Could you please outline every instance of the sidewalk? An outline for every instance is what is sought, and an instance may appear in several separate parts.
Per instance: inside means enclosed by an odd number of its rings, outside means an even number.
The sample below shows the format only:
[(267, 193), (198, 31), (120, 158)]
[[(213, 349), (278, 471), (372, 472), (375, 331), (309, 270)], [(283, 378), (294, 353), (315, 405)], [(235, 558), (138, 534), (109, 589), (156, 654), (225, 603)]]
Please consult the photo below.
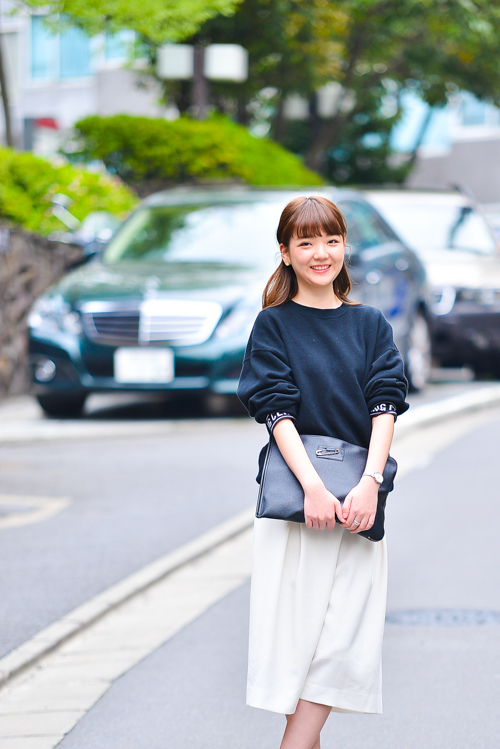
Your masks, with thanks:
[[(419, 442), (428, 449), (441, 443), (436, 452), (421, 455), (425, 470), (415, 470), (403, 476), (391, 501), (388, 528), (390, 584), (384, 658), (384, 716), (332, 715), (323, 732), (322, 749), (496, 749), (500, 744), (500, 652), (498, 591), (500, 587), (500, 569), (496, 531), (500, 518), (500, 508), (495, 494), (486, 490), (496, 478), (497, 446), (500, 439), (500, 412), (488, 414), (482, 424), (470, 417), (467, 424), (453, 422), (454, 436), (448, 428), (447, 447), (443, 425), (422, 432)], [(117, 681), (61, 743), (61, 749), (208, 749), (278, 749), (284, 716), (246, 708), (244, 703), (248, 604), (248, 584), (230, 594)], [(480, 523), (463, 525), (470, 509), (470, 489), (475, 485), (482, 496), (482, 509), (492, 524), (487, 529)], [(456, 451), (464, 444), (474, 444), (479, 454), (458, 473)], [(414, 462), (416, 444), (414, 440), (406, 447)], [(485, 614), (493, 609), (498, 617), (486, 618)], [(423, 498), (433, 510), (422, 509)]]
[[(493, 536), (476, 529), (470, 564), (463, 552), (461, 521), (470, 511), (465, 482), (476, 469), (481, 469), (484, 496), (493, 480), (497, 460), (491, 458), (498, 439), (498, 412), (490, 409), (470, 413), (458, 419), (438, 423), (440, 403), (432, 411), (434, 425), (417, 431), (400, 430), (393, 453), (400, 463), (398, 496), (406, 501), (392, 503), (389, 524), (392, 568), (390, 608), (394, 623), (389, 623), (387, 634), (386, 685), (390, 714), (407, 710), (417, 694), (419, 707), (412, 720), (430, 709), (424, 698), (434, 701), (435, 688), (420, 692), (428, 676), (449, 691), (439, 695), (447, 722), (461, 704), (462, 684), (457, 692), (457, 667), (461, 677), (465, 660), (477, 686), (489, 678), (483, 723), (494, 711), (500, 685), (498, 630), (495, 626), (439, 627), (431, 610), (445, 607), (495, 609), (495, 580), (478, 580), (478, 561), (488, 556), (496, 572), (499, 568)], [(117, 678), (147, 658), (118, 683), (133, 686), (137, 673), (150, 670), (149, 685), (167, 697), (166, 714), (179, 708), (177, 687), (184, 675), (165, 679), (165, 670), (154, 665), (164, 652), (175, 653), (174, 641), (184, 640), (188, 631), (169, 639), (246, 580), (250, 572), (250, 533), (244, 531), (188, 564), (113, 611), (15, 679), (0, 692), (0, 749), (50, 749), (90, 710), (82, 724), (65, 739), (61, 746), (110, 749), (126, 747), (125, 738), (114, 741), (102, 727), (92, 739), (85, 733), (89, 718), (100, 713), (105, 701), (90, 709)], [(222, 647), (226, 636), (232, 644), (234, 624), (243, 635), (247, 624), (240, 591), (226, 599), (190, 627), (211, 633), (195, 645), (199, 650)], [(379, 743), (372, 742), (372, 722), (353, 744), (346, 715), (330, 723), (344, 730), (345, 746), (435, 747), (493, 747), (496, 743), (450, 744), (433, 742), (428, 731), (414, 737), (421, 743), (394, 743), (389, 734), (379, 734)], [(187, 735), (170, 744), (160, 740), (157, 725), (146, 741), (129, 745), (135, 749), (175, 747), (245, 747), (246, 743), (212, 743), (190, 743), (190, 721), (186, 721)], [(421, 497), (431, 497), (437, 486), (446, 498), (450, 496), (449, 475), (461, 510), (438, 505), (439, 523), (432, 523), (428, 508), (420, 509)], [(452, 445), (475, 429), (482, 437), (464, 439), (463, 445), (474, 445), (474, 463), (465, 460), (463, 475), (456, 470), (461, 464)], [(210, 623), (221, 609), (232, 613), (224, 619), (227, 631), (218, 633), (219, 641), (214, 642)], [(426, 612), (426, 625), (416, 627), (397, 612), (411, 608)], [(498, 682), (480, 673), (477, 667), (488, 649), (488, 673), (497, 667)], [(499, 507), (490, 493), (486, 516), (500, 520)], [(199, 670), (193, 692), (204, 692), (205, 672)], [(147, 688), (143, 704), (139, 695), (137, 719), (152, 697)], [(266, 717), (263, 724), (278, 731), (278, 719)], [(417, 676), (401, 688), (401, 673)], [(119, 723), (132, 719), (133, 715), (121, 715)], [(106, 699), (113, 702), (114, 686)], [(439, 735), (439, 719), (433, 729)], [(357, 717), (360, 727), (366, 718)], [(215, 729), (208, 719), (207, 730)]]

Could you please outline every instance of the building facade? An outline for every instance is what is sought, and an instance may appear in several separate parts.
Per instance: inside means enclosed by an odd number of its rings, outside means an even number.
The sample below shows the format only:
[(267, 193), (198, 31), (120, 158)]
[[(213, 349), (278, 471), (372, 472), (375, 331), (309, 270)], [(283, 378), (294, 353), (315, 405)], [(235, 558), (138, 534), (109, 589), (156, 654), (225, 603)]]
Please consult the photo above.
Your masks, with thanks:
[[(113, 36), (104, 34), (91, 38), (75, 27), (69, 27), (55, 32), (48, 28), (43, 16), (20, 13), (10, 16), (8, 5), (4, 3), (1, 25), (1, 41), (6, 70), (13, 132), (17, 147), (43, 154), (54, 153), (62, 135), (80, 118), (94, 114), (106, 116), (124, 113), (156, 117), (165, 114), (165, 106), (159, 103), (161, 92), (157, 82), (152, 77), (141, 74), (140, 60), (132, 69), (128, 63), (130, 46), (133, 42), (133, 34), (125, 31)], [(4, 117), (0, 116), (0, 138), (5, 142)]]

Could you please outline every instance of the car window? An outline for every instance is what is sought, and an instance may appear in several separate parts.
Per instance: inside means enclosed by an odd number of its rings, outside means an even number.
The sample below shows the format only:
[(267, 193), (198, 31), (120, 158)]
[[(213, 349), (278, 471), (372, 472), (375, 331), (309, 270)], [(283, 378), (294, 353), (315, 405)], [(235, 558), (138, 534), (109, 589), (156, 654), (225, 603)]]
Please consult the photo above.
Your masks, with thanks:
[(476, 252), (482, 254), (492, 254), (496, 252), (495, 242), (483, 217), (471, 207), (466, 205), (454, 205), (449, 203), (395, 202), (380, 202), (380, 211), (405, 242), (418, 252), (419, 249), (428, 250), (441, 250), (445, 249)]
[(346, 218), (348, 229), (348, 243), (353, 246), (356, 250), (362, 250), (389, 242), (393, 242), (396, 238), (393, 233), (386, 228), (375, 210), (374, 210), (367, 204), (351, 200), (342, 200), (337, 204)]
[(272, 266), (278, 252), (275, 234), (282, 207), (280, 202), (248, 204), (144, 207), (134, 214), (110, 243), (103, 256), (103, 263), (110, 264), (121, 261), (140, 261), (170, 263), (192, 263), (199, 262), (231, 264), (254, 267)]

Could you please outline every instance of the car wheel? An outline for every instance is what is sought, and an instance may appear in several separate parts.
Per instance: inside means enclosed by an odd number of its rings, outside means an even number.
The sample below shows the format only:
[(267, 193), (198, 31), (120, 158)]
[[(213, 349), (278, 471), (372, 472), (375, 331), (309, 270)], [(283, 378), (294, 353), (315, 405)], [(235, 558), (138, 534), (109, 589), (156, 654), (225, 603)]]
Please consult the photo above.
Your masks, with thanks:
[(86, 395), (75, 396), (61, 395), (41, 395), (37, 396), (37, 400), (44, 411), (49, 416), (65, 418), (72, 417), (77, 417), (81, 415), (86, 399)]
[(421, 311), (417, 312), (413, 319), (411, 327), (408, 336), (408, 343), (406, 355), (406, 374), (409, 384), (409, 388), (411, 392), (417, 392), (423, 389), (429, 380), (431, 371), (432, 359), (432, 346), (431, 335), (428, 323)]

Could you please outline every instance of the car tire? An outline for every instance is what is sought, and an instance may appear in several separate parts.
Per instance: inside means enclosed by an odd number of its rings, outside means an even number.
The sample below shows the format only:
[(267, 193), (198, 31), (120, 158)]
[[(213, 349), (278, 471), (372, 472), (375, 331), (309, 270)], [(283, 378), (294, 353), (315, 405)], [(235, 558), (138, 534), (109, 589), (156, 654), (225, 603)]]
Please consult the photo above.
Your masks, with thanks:
[(406, 376), (408, 380), (410, 392), (418, 392), (422, 390), (430, 379), (432, 360), (432, 341), (429, 325), (423, 313), (419, 310), (414, 317), (408, 335), (408, 339), (405, 361)]
[(81, 415), (86, 399), (86, 395), (70, 396), (62, 394), (58, 395), (38, 395), (37, 399), (44, 412), (49, 416), (53, 417), (66, 418), (77, 417)]

